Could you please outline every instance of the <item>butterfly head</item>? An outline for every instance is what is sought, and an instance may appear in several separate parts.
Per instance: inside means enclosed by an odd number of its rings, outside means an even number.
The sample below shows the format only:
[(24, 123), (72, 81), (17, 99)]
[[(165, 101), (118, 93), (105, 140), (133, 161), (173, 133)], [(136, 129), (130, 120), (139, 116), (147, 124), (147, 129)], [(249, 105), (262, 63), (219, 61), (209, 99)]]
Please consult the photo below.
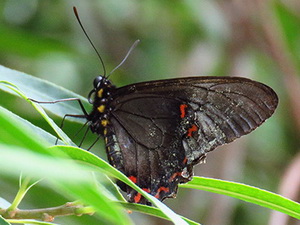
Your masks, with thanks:
[(94, 87), (90, 92), (88, 96), (88, 99), (89, 103), (94, 104), (95, 100), (98, 99), (104, 99), (108, 97), (109, 94), (110, 96), (110, 90), (114, 88), (114, 86), (108, 78), (104, 76), (100, 75), (94, 79), (93, 84)]

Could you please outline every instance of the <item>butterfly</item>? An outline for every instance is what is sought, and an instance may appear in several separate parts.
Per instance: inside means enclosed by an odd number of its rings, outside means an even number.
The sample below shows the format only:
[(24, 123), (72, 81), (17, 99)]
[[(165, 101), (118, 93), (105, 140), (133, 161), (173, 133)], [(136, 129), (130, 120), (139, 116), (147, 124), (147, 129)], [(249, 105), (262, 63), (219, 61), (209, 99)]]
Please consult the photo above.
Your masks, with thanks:
[[(178, 188), (178, 184), (187, 182), (192, 179), (194, 166), (205, 159), (207, 153), (224, 144), (229, 143), (242, 136), (254, 130), (273, 114), (278, 104), (278, 98), (275, 92), (269, 87), (263, 84), (249, 79), (238, 77), (191, 77), (152, 81), (132, 84), (118, 88), (108, 79), (102, 59), (82, 26), (75, 7), (74, 12), (81, 27), (99, 57), (104, 69), (104, 75), (97, 76), (94, 80), (93, 87), (88, 96), (88, 100), (93, 106), (92, 111), (88, 113), (84, 108), (80, 100), (75, 98), (80, 104), (83, 114), (74, 116), (85, 118), (91, 131), (99, 136), (104, 138), (108, 160), (110, 164), (123, 173), (133, 182), (145, 191), (162, 201), (166, 198), (175, 197)], [(129, 202), (145, 204), (151, 204), (139, 192), (119, 181), (117, 183), (121, 189), (127, 193)], [(131, 47), (124, 60), (113, 71), (121, 65), (134, 47)]]
[[(171, 79), (138, 83), (116, 88), (106, 76), (97, 76), (94, 81), (94, 87), (90, 93), (89, 101), (94, 105), (91, 113), (85, 115), (92, 132), (104, 137), (109, 163), (122, 172), (132, 181), (144, 190), (160, 200), (175, 196), (179, 183), (184, 183), (192, 179), (193, 171), (193, 166), (205, 159), (207, 153), (213, 150), (218, 146), (228, 143), (254, 130), (272, 115), (278, 104), (278, 98), (275, 92), (269, 87), (263, 84), (249, 79), (238, 77), (194, 77)], [(139, 193), (123, 183), (117, 182), (121, 189), (127, 193), (130, 202), (148, 204), (147, 200)]]

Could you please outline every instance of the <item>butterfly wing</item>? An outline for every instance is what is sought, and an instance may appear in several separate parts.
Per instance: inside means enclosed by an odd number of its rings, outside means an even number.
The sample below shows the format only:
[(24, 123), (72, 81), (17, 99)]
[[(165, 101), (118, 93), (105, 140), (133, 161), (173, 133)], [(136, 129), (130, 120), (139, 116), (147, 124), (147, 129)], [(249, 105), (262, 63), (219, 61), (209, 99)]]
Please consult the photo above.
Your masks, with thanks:
[[(237, 138), (250, 132), (256, 128), (272, 115), (278, 103), (278, 98), (272, 89), (260, 83), (243, 78), (217, 77), (193, 77), (140, 83), (118, 88), (111, 105), (113, 109), (108, 130), (107, 151), (110, 162), (120, 170), (139, 186), (162, 201), (165, 197), (172, 197), (176, 194), (178, 183), (186, 182), (192, 178), (192, 167), (204, 158), (207, 152), (211, 151), (218, 146), (231, 142)], [(119, 185), (128, 193), (130, 202), (148, 203), (141, 195), (131, 188), (125, 185)]]

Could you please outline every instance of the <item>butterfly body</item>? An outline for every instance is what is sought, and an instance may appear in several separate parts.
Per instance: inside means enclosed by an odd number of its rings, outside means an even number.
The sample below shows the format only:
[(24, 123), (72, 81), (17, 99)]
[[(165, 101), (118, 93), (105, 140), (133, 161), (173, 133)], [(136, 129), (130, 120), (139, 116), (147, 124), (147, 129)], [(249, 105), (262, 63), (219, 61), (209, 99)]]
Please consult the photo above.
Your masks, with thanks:
[[(140, 187), (160, 200), (176, 195), (178, 184), (188, 182), (193, 176), (193, 166), (203, 160), (208, 152), (223, 144), (228, 143), (243, 135), (252, 131), (272, 115), (278, 103), (278, 99), (274, 91), (265, 85), (245, 78), (229, 77), (193, 77), (154, 81), (131, 84), (117, 89), (105, 76), (98, 76), (94, 81), (94, 88), (89, 95), (89, 101), (93, 106), (93, 111), (86, 116), (92, 131), (104, 137), (109, 162)], [(122, 190), (127, 192), (130, 202), (145, 204), (149, 203), (138, 192), (123, 183), (117, 182)]]

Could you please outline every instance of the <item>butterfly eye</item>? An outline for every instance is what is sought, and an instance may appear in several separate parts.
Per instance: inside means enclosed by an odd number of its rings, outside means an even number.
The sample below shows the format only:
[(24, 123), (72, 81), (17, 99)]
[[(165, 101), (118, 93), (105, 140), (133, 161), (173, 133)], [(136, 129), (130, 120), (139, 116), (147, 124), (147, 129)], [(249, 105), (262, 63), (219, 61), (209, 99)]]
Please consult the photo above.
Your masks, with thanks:
[(93, 84), (95, 89), (99, 88), (100, 84), (101, 85), (103, 78), (102, 76), (97, 76), (94, 80)]

